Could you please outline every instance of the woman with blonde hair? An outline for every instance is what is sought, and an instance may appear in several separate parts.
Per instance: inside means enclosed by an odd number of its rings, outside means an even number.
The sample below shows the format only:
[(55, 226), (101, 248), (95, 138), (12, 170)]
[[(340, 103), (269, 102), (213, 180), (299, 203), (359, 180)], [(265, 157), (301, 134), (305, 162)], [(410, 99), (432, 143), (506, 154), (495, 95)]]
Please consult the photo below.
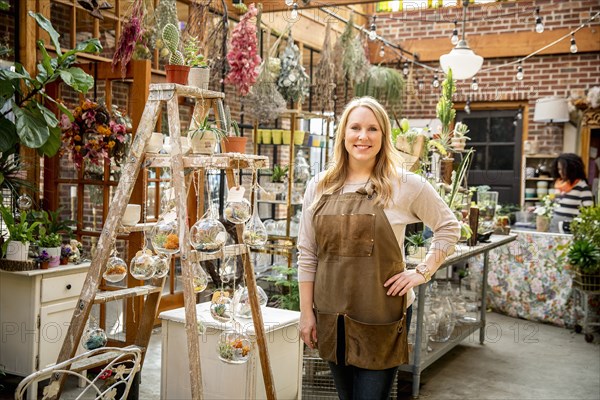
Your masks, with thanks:
[[(312, 179), (307, 186), (298, 241), (301, 314), (300, 325), (301, 338), (311, 348), (318, 347), (320, 356), (329, 363), (339, 397), (343, 399), (388, 398), (398, 365), (408, 362), (407, 335), (415, 296), (413, 287), (427, 282), (452, 251), (459, 237), (459, 224), (453, 214), (430, 184), (421, 177), (402, 169), (400, 158), (391, 141), (391, 124), (385, 109), (373, 98), (363, 97), (352, 100), (346, 107), (340, 119), (335, 140), (333, 162), (329, 168)], [(431, 247), (423, 262), (415, 269), (405, 270), (403, 246), (406, 224), (422, 222), (434, 231)]]

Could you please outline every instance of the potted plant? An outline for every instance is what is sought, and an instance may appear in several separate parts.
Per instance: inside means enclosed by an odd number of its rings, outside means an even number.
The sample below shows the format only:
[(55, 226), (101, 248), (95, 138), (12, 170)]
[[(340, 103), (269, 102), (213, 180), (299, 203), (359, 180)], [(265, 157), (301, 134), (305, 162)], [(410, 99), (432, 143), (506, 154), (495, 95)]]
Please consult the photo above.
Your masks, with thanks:
[(191, 36), (184, 42), (183, 48), (184, 64), (190, 67), (188, 78), (188, 85), (200, 88), (201, 89), (208, 90), (209, 86), (210, 70), (204, 55), (200, 53), (200, 43), (197, 37)]
[(38, 255), (35, 259), (38, 263), (40, 269), (48, 269), (50, 266), (50, 262), (52, 258), (48, 253), (46, 250), (41, 250)]
[(549, 228), (550, 222), (556, 205), (550, 195), (547, 195), (542, 198), (543, 205), (537, 207), (534, 211), (536, 215), (536, 229), (541, 232), (547, 232)]
[(600, 204), (592, 207), (584, 207), (580, 209), (580, 214), (571, 222), (570, 227), (574, 239), (568, 250), (568, 258), (572, 268), (574, 284), (588, 291), (596, 291), (600, 289)]
[(49, 267), (53, 267), (58, 266), (60, 262), (61, 248), (61, 244), (62, 240), (59, 234), (55, 233), (41, 233), (37, 241), (37, 244), (40, 252), (44, 252), (49, 255), (50, 259), (48, 260), (50, 263)]
[(34, 239), (33, 235), (39, 223), (36, 221), (32, 223), (27, 220), (27, 212), (22, 211), (19, 220), (15, 219), (10, 209), (0, 204), (0, 212), (3, 221), (9, 234), (9, 238), (2, 244), (2, 253), (7, 260), (26, 261), (28, 257), (29, 245)]
[(183, 85), (187, 85), (190, 68), (189, 66), (185, 64), (184, 56), (179, 49), (179, 44), (180, 40), (179, 29), (174, 25), (168, 22), (163, 29), (162, 36), (163, 41), (170, 53), (169, 64), (165, 65), (165, 69), (167, 76), (167, 82)]
[(406, 237), (405, 242), (406, 251), (407, 255), (414, 259), (423, 260), (426, 255), (428, 250), (427, 245), (427, 241), (421, 232), (410, 235)]
[(188, 135), (193, 153), (204, 154), (210, 155), (215, 153), (216, 144), (223, 138), (226, 136), (223, 130), (214, 126), (209, 120), (209, 116), (208, 114), (201, 120), (199, 120), (195, 117), (192, 118)]
[(225, 153), (245, 153), (246, 146), (247, 142), (247, 138), (242, 136), (240, 131), (239, 126), (236, 121), (231, 118), (231, 114), (229, 106), (225, 107), (224, 125), (227, 131), (227, 135), (222, 139), (221, 143)]
[(467, 125), (459, 121), (455, 126), (451, 140), (451, 144), (455, 151), (464, 151), (465, 149), (466, 141), (471, 139), (465, 134), (469, 132), (469, 130)]
[(450, 184), (453, 167), (453, 162), (451, 142), (451, 131), (450, 127), (454, 120), (456, 113), (453, 107), (452, 97), (456, 89), (454, 81), (452, 77), (452, 70), (450, 69), (447, 74), (446, 78), (442, 83), (442, 94), (436, 106), (436, 116), (441, 122), (441, 130), (433, 135), (433, 139), (429, 141), (429, 145), (432, 150), (439, 153), (440, 157), (436, 159), (440, 161), (435, 161), (435, 164), (440, 163), (439, 169), (440, 177), (444, 183)]

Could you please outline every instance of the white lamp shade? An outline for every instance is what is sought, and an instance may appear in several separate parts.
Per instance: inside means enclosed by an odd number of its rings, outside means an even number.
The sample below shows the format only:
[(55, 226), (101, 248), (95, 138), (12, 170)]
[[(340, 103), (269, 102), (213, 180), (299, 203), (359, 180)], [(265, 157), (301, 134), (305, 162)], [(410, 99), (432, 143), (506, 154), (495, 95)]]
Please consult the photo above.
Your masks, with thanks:
[(469, 47), (458, 47), (451, 50), (451, 52), (440, 57), (440, 62), (442, 69), (446, 74), (451, 67), (453, 79), (462, 80), (472, 78), (481, 68), (483, 61), (483, 57), (476, 55)]
[(551, 122), (565, 122), (569, 121), (569, 115), (567, 101), (566, 99), (557, 97), (547, 97), (536, 100), (533, 122), (542, 122), (546, 123)]

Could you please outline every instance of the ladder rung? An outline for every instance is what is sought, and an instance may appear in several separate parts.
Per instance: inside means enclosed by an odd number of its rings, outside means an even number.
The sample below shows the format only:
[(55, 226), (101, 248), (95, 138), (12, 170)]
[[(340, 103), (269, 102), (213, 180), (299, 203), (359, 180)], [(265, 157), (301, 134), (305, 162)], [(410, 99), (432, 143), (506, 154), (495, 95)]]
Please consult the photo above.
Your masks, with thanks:
[[(251, 169), (253, 168), (260, 169), (269, 167), (269, 161), (266, 156), (262, 156), (234, 153), (219, 153), (211, 156), (207, 155), (191, 154), (183, 156), (183, 160), (184, 168), (224, 169), (230, 168), (235, 169)], [(171, 167), (171, 156), (168, 154), (161, 154), (147, 153), (145, 156), (147, 166), (155, 168), (160, 167), (162, 168)]]
[(94, 300), (94, 304), (99, 304), (126, 298), (141, 296), (147, 295), (153, 293), (158, 292), (162, 289), (160, 287), (149, 285), (145, 285), (143, 286), (139, 286), (111, 291), (98, 291), (96, 295)]
[(191, 251), (191, 260), (199, 262), (202, 261), (208, 261), (230, 256), (239, 256), (248, 253), (247, 245), (243, 244), (234, 244), (225, 246), (220, 250), (214, 253), (206, 253), (194, 250)]
[(148, 231), (153, 228), (156, 224), (156, 222), (149, 222), (145, 223), (139, 223), (135, 225), (131, 226), (122, 226), (118, 228), (117, 232), (120, 233), (128, 233), (135, 232)]
[[(73, 371), (78, 372), (101, 366), (106, 365), (118, 356), (123, 355), (123, 351), (109, 351), (87, 358), (74, 362), (71, 366), (70, 370)], [(139, 348), (143, 354), (145, 352), (145, 348), (137, 346), (128, 346), (123, 348), (123, 350)], [(132, 356), (133, 355), (128, 355), (123, 357), (123, 362)]]

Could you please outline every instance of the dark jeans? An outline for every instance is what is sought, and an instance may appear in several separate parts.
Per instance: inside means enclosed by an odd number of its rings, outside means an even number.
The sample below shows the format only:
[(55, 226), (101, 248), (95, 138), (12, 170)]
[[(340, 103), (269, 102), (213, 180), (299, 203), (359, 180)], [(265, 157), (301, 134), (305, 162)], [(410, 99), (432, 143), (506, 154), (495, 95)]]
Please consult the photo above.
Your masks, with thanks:
[[(338, 339), (337, 358), (340, 364), (328, 363), (331, 370), (338, 395), (341, 400), (389, 399), (392, 386), (398, 366), (383, 370), (369, 370), (352, 366), (345, 365), (344, 361), (345, 357), (344, 329), (343, 318), (338, 319)], [(410, 324), (412, 317), (412, 305), (407, 308), (406, 322), (407, 332), (410, 328)]]

